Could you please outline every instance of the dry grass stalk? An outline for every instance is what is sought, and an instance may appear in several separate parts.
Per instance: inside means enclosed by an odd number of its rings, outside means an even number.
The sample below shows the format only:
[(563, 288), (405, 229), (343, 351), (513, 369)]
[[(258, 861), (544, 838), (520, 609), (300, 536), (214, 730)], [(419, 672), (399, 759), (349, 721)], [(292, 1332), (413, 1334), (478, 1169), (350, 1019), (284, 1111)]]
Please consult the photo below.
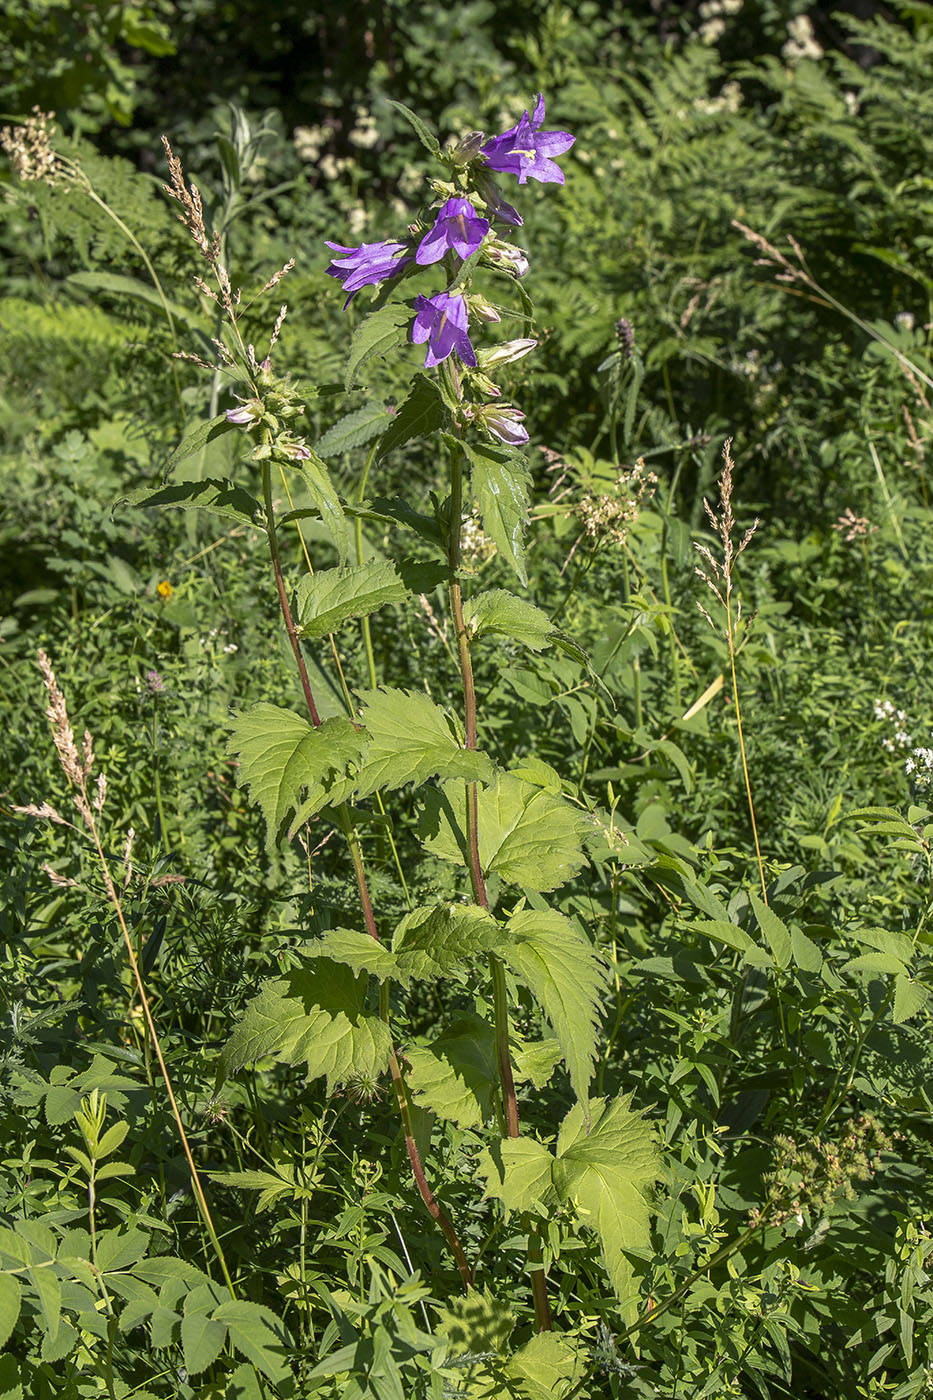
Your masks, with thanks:
[[(61, 767), (72, 789), (72, 799), (95, 850), (108, 898), (117, 916), (150, 1039), (156, 1054), (173, 1115), (189, 1168), (194, 1196), (203, 1221), (214, 1246), (223, 1275), (232, 1296), (236, 1296), (223, 1251), (213, 1223), (166, 1065), (139, 964), (126, 922), (120, 896), (116, 888), (104, 849), (98, 824), (107, 796), (106, 774), (99, 772), (90, 791), (94, 762), (93, 738), (87, 729), (79, 752), (68, 715), (66, 701), (46, 653), (39, 649), (38, 659), (48, 696), (47, 716)], [(17, 809), (30, 815), (69, 825), (49, 803), (43, 803)], [(124, 890), (129, 881), (132, 869), (130, 860), (134, 833), (132, 827), (127, 834), (123, 856)], [(61, 876), (46, 864), (42, 868), (55, 885), (75, 885), (76, 881)]]

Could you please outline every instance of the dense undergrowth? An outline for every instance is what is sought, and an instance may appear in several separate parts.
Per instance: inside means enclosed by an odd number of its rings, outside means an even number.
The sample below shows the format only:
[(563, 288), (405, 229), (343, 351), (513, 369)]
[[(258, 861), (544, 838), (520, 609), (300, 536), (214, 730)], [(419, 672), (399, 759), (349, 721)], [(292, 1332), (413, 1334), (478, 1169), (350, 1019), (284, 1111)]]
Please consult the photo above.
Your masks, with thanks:
[[(42, 128), (3, 178), (0, 439), (0, 756), (0, 1397), (11, 1397), (628, 1397), (916, 1397), (933, 1389), (930, 1052), (933, 562), (927, 451), (933, 435), (931, 215), (933, 8), (911, 3), (868, 19), (722, 2), (641, 19), (606, 5), (492, 7), (360, 6), (358, 33), (335, 6), (232, 10), (201, 0), (173, 6), (44, 6), (14, 4), (3, 103), (10, 120), (56, 106), (55, 164), (36, 168)], [(486, 369), (525, 420), (483, 419), (498, 401), (410, 342), (411, 295), (442, 287), (441, 265), (358, 292), (346, 312), (324, 248), (401, 238), (484, 168), (435, 160), (430, 141), (509, 129), (544, 91), (548, 127), (574, 133), (562, 188), (495, 177), (521, 211), (528, 274), (447, 260), (503, 317), (471, 328), (475, 345), (534, 338), (533, 352)], [(161, 132), (203, 194), (209, 258), (174, 215)], [(244, 294), (226, 306), (193, 285), (221, 267)], [(268, 541), (303, 635), (290, 646)], [(383, 944), (366, 940), (360, 868)], [(289, 307), (267, 369), (260, 362), (282, 301)], [(63, 64), (77, 23), (85, 58)], [(464, 637), (476, 696), (463, 700)], [(424, 1208), (437, 1197), (457, 1241)]]

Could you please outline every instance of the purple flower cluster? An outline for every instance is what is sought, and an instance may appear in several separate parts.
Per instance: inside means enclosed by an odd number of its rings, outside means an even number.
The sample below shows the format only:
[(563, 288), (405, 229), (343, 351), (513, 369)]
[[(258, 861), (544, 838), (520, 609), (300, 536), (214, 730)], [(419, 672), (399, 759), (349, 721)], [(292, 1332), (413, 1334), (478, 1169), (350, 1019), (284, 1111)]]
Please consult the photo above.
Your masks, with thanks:
[[(469, 198), (450, 197), (437, 212), (432, 228), (422, 237), (412, 255), (412, 242), (376, 242), (355, 249), (329, 242), (325, 245), (342, 256), (333, 259), (326, 272), (339, 280), (348, 294), (344, 310), (358, 290), (398, 275), (413, 263), (421, 267), (439, 263), (449, 252), (465, 260), (482, 247), (490, 231), (490, 219), (480, 216)], [(477, 138), (474, 159), (482, 158), (485, 168), (477, 173), (476, 187), (492, 219), (515, 227), (523, 222), (518, 212), (501, 198), (488, 170), (517, 176), (520, 186), (531, 179), (544, 183), (564, 183), (564, 175), (554, 158), (570, 149), (575, 138), (566, 132), (544, 132), (545, 102), (540, 94), (531, 117), (527, 110), (513, 128), (480, 145)], [(428, 343), (425, 366), (431, 368), (455, 353), (464, 365), (475, 367), (478, 361), (469, 337), (467, 302), (463, 296), (443, 291), (432, 296), (416, 296), (412, 339), (415, 344)], [(527, 258), (511, 245), (491, 239), (488, 250), (490, 260), (520, 277), (527, 271)], [(507, 433), (522, 434), (519, 415), (507, 425), (495, 424)]]

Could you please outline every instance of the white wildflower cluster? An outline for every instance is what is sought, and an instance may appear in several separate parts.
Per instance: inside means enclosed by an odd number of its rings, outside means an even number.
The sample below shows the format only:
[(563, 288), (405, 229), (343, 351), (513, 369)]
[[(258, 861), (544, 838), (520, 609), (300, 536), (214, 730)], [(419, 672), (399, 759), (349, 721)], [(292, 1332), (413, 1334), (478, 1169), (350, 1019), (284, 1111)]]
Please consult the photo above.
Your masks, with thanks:
[(617, 543), (622, 543), (644, 507), (649, 503), (657, 488), (658, 480), (656, 473), (647, 471), (644, 459), (639, 457), (634, 465), (620, 474), (615, 483), (615, 493), (597, 496), (586, 495), (580, 502), (578, 508), (586, 534), (592, 538), (607, 537)]
[[(199, 647), (207, 649), (213, 649), (212, 644), (220, 637), (226, 637), (227, 633), (226, 629), (216, 627), (211, 629), (206, 636), (200, 636), (198, 640)], [(230, 642), (222, 644), (222, 652), (229, 655), (237, 652), (238, 648), (237, 644)]]
[(328, 127), (321, 125), (295, 127), (293, 134), (293, 145), (300, 160), (307, 162), (316, 162), (319, 158), (324, 147), (329, 143), (331, 134)]
[(375, 121), (370, 111), (365, 107), (356, 108), (356, 119), (355, 124), (348, 134), (348, 142), (359, 149), (371, 149), (378, 144), (379, 134)]
[(720, 112), (736, 113), (740, 108), (743, 101), (743, 94), (741, 86), (738, 82), (733, 80), (725, 83), (717, 96), (710, 98), (698, 98), (694, 103), (695, 109), (705, 114), (714, 114)]
[(892, 702), (876, 700), (873, 707), (875, 718), (889, 724), (891, 732), (881, 739), (882, 746), (887, 752), (904, 755), (904, 769), (914, 788), (928, 793), (933, 787), (933, 747), (916, 744), (908, 727), (908, 720), (904, 711), (896, 708)]
[(735, 15), (742, 9), (743, 0), (703, 0), (699, 8), (699, 15), (703, 22), (698, 31), (698, 36), (701, 42), (708, 46), (716, 44), (723, 36), (727, 27), (726, 18)]
[(494, 542), (483, 530), (478, 511), (474, 511), (464, 518), (461, 535), (461, 555), (465, 563), (476, 567), (492, 557), (496, 548)]
[(819, 60), (824, 56), (824, 49), (816, 39), (811, 20), (807, 15), (799, 15), (789, 21), (787, 26), (789, 37), (782, 48), (782, 56), (792, 66), (804, 59)]

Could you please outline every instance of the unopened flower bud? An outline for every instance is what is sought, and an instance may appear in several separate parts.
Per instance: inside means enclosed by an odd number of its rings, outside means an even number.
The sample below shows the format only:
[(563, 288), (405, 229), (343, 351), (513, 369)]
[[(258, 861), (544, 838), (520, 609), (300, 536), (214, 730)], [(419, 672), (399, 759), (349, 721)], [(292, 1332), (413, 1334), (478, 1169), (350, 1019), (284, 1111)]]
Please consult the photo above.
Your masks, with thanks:
[(522, 250), (515, 245), (502, 242), (498, 240), (489, 240), (484, 247), (484, 257), (495, 267), (516, 277), (522, 277), (527, 273), (529, 266), (528, 258)]
[(501, 394), (501, 389), (485, 374), (478, 370), (471, 373), (469, 382), (487, 396), (498, 398)]
[(226, 411), (226, 417), (229, 422), (238, 426), (251, 427), (260, 420), (263, 415), (263, 405), (259, 400), (254, 399), (247, 401), (240, 401), (240, 407)]
[(279, 439), (276, 443), (277, 450), (290, 460), (297, 461), (308, 460), (311, 456), (311, 451), (303, 442), (291, 442)]
[(478, 359), (481, 368), (485, 369), (513, 362), (522, 358), (535, 348), (538, 341), (529, 337), (500, 343), (496, 346), (479, 350)]
[(522, 425), (525, 415), (519, 410), (506, 406), (491, 406), (481, 410), (476, 416), (477, 420), (491, 437), (509, 446), (517, 447), (526, 444), (529, 440), (529, 435)]
[(467, 299), (468, 309), (480, 321), (486, 323), (497, 323), (501, 321), (501, 316), (493, 305), (481, 294), (471, 294)]
[(459, 165), (469, 164), (478, 155), (484, 139), (484, 133), (480, 131), (474, 131), (466, 134), (449, 151), (450, 158)]

